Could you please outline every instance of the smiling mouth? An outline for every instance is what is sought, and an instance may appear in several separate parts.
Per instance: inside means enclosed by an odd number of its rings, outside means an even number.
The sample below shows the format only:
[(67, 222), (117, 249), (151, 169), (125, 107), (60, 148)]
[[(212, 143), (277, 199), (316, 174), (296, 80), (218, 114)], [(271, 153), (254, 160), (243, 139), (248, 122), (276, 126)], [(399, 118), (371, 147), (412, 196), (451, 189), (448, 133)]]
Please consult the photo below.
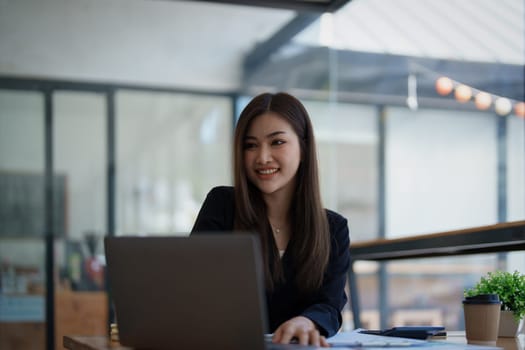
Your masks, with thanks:
[(257, 170), (257, 173), (263, 175), (270, 175), (275, 173), (280, 169), (276, 168), (272, 168), (274, 169), (261, 169)]

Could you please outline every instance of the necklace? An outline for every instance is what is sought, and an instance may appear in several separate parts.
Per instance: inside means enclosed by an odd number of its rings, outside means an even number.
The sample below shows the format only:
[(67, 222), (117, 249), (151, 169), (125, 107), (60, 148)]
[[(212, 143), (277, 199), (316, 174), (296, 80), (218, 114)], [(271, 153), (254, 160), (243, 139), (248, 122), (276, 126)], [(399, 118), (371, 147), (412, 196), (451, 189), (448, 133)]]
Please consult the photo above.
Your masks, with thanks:
[(279, 235), (281, 231), (281, 229), (277, 228), (272, 225), (270, 225), (273, 231), (276, 235)]

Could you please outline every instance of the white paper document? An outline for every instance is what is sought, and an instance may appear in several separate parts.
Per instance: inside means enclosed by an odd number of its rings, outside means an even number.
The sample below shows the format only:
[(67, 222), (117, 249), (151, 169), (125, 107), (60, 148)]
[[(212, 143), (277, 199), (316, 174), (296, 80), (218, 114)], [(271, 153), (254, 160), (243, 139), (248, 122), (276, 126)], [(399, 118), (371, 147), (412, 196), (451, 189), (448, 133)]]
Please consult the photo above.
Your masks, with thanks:
[(361, 329), (357, 329), (350, 332), (343, 332), (339, 333), (334, 336), (329, 338), (328, 341), (333, 347), (342, 348), (351, 348), (362, 347), (373, 348), (396, 347), (403, 347), (403, 348), (415, 346), (421, 346), (428, 342), (427, 341), (414, 339), (373, 335), (360, 333)]
[(497, 347), (492, 347), (472, 345), (447, 342), (446, 340), (440, 341), (432, 341), (395, 337), (374, 335), (359, 333), (364, 329), (358, 329), (348, 332), (341, 332), (327, 339), (328, 342), (333, 348), (342, 349), (367, 348), (367, 350), (390, 348), (428, 348), (458, 350), (488, 350), (501, 349)]

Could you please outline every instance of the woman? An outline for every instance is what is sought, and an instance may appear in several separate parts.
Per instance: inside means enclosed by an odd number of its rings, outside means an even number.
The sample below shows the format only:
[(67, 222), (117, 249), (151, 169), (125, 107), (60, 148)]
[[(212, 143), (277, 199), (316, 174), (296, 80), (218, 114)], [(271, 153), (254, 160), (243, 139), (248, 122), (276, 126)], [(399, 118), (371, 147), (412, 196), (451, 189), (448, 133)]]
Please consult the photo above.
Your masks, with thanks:
[(234, 141), (234, 187), (216, 187), (210, 191), (197, 217), (192, 233), (216, 231), (247, 231), (256, 232), (260, 235), (265, 271), (266, 294), (270, 329), (274, 334), (272, 340), (276, 343), (289, 343), (293, 339), (304, 345), (327, 346), (326, 338), (335, 335), (342, 323), (341, 311), (347, 300), (344, 290), (349, 262), (349, 234), (347, 220), (339, 214), (323, 208), (320, 195), (316, 149), (312, 126), (307, 112), (299, 100), (286, 93), (264, 93), (254, 98), (242, 111), (236, 127)]

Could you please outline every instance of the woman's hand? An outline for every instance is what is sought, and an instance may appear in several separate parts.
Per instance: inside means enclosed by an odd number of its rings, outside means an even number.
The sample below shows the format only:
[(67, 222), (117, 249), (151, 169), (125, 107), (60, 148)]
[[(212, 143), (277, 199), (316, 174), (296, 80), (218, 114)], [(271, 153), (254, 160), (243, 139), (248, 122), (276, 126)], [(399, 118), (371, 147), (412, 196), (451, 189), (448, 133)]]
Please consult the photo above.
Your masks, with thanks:
[(309, 345), (325, 347), (330, 347), (324, 336), (321, 336), (314, 323), (309, 319), (303, 316), (298, 316), (287, 321), (280, 325), (274, 333), (272, 340), (274, 343), (289, 344), (294, 338), (302, 345)]

